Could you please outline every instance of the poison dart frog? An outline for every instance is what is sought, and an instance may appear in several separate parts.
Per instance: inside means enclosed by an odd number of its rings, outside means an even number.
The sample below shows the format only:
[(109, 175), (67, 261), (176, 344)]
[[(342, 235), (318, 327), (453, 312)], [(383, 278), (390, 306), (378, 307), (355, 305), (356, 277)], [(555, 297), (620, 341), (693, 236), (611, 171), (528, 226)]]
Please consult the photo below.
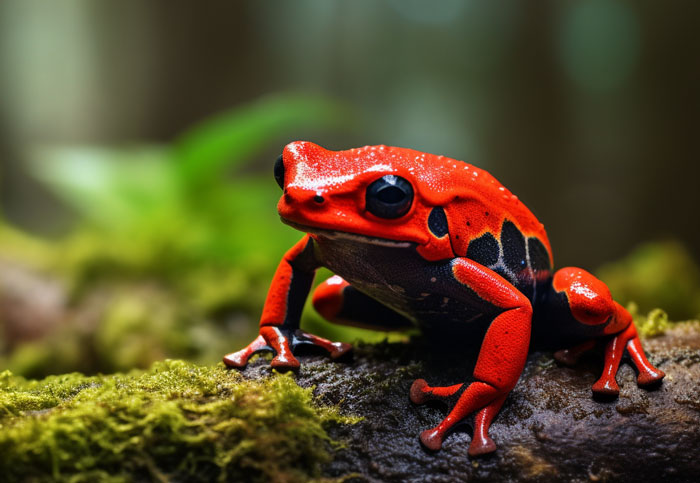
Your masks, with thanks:
[(226, 365), (243, 369), (252, 354), (265, 350), (275, 352), (271, 367), (293, 369), (301, 365), (293, 353), (298, 346), (313, 345), (325, 349), (334, 360), (351, 351), (351, 345), (328, 340), (300, 330), (300, 316), (317, 268), (326, 267), (336, 274), (315, 288), (312, 298), (315, 309), (329, 321), (392, 331), (417, 326), (426, 331), (479, 324), (485, 327), (471, 382), (440, 387), (416, 379), (410, 390), (410, 399), (417, 405), (433, 399), (457, 400), (442, 423), (419, 434), (421, 443), (429, 449), (439, 450), (449, 429), (474, 412), (474, 433), (468, 452), (472, 456), (493, 452), (497, 447), (488, 434), (489, 426), (518, 380), (525, 365), (532, 332), (542, 328), (563, 343), (555, 358), (570, 364), (600, 341), (605, 342), (603, 374), (592, 387), (593, 392), (614, 397), (620, 390), (615, 378), (623, 354), (627, 352), (638, 371), (638, 386), (648, 386), (661, 381), (665, 374), (647, 360), (629, 312), (613, 300), (607, 286), (585, 270), (571, 266), (554, 271), (550, 245), (543, 226), (525, 205), (488, 172), (461, 161), (398, 147), (370, 146), (342, 151), (330, 151), (310, 142), (294, 142), (286, 146), (274, 167), (274, 177), (284, 192), (277, 207), (282, 221), (306, 234), (284, 256), (276, 270), (262, 313), (258, 337), (244, 349), (224, 356)]

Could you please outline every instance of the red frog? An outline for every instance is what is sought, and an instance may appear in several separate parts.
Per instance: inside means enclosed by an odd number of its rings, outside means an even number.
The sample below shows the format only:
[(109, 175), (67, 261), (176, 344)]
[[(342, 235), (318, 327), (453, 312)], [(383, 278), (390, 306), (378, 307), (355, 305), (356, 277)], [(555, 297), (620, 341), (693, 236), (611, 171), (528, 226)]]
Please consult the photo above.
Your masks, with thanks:
[(227, 366), (243, 368), (253, 353), (269, 349), (276, 354), (270, 364), (276, 368), (296, 369), (300, 364), (293, 354), (298, 345), (320, 345), (334, 360), (351, 350), (349, 343), (333, 342), (300, 330), (300, 316), (317, 268), (326, 267), (336, 274), (317, 287), (312, 298), (315, 309), (330, 321), (391, 331), (418, 326), (425, 331), (481, 326), (483, 338), (473, 373), (473, 382), (435, 388), (420, 378), (410, 388), (410, 399), (418, 405), (432, 399), (449, 398), (457, 402), (439, 426), (422, 432), (419, 439), (428, 449), (439, 450), (449, 429), (474, 412), (474, 435), (468, 453), (473, 456), (491, 452), (497, 449), (487, 430), (524, 369), (532, 331), (545, 333), (566, 348), (555, 353), (557, 359), (570, 364), (599, 341), (606, 343), (603, 376), (592, 386), (593, 392), (614, 397), (620, 390), (615, 378), (623, 354), (627, 352), (638, 371), (638, 384), (645, 387), (661, 381), (665, 373), (649, 364), (629, 312), (611, 298), (608, 286), (581, 268), (569, 267), (553, 271), (551, 248), (543, 226), (523, 203), (486, 171), (461, 161), (398, 147), (370, 146), (342, 151), (329, 151), (311, 142), (294, 142), (286, 146), (274, 167), (274, 175), (283, 192), (277, 208), (283, 222), (307, 234), (283, 256), (275, 274), (261, 316), (259, 336), (246, 348), (223, 357)]

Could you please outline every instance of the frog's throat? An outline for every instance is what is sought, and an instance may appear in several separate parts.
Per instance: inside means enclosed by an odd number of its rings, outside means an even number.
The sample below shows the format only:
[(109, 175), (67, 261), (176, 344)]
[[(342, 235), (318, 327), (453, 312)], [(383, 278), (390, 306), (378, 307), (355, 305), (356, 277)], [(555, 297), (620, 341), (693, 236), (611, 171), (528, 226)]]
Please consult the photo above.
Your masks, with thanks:
[(310, 234), (316, 236), (332, 240), (345, 240), (349, 241), (369, 244), (386, 247), (407, 248), (416, 246), (416, 243), (407, 241), (400, 241), (368, 236), (354, 233), (325, 229), (304, 225), (290, 221), (280, 216), (282, 222), (296, 229)]

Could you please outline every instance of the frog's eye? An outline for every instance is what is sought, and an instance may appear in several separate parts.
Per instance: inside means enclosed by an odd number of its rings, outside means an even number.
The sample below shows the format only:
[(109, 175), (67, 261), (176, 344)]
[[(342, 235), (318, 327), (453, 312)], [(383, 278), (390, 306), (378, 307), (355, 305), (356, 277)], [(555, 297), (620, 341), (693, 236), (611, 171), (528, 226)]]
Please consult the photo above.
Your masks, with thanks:
[(409, 211), (413, 200), (413, 189), (410, 183), (405, 179), (401, 177), (393, 175), (385, 175), (370, 184), (366, 191), (366, 209), (374, 215), (381, 218), (392, 219), (401, 217)]
[(284, 189), (284, 178), (285, 170), (283, 160), (283, 155), (280, 155), (277, 159), (274, 166), (274, 176), (276, 181), (280, 188)]

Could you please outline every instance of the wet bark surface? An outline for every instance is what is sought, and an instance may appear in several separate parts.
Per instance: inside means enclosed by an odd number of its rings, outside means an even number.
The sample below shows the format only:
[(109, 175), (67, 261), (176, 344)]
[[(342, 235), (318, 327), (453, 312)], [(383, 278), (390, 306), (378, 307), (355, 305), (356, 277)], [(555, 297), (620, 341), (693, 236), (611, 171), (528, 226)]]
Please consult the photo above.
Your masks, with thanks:
[[(658, 481), (696, 481), (700, 470), (700, 323), (679, 325), (662, 336), (643, 342), (652, 363), (668, 374), (660, 386), (651, 390), (639, 389), (632, 365), (623, 363), (617, 378), (622, 390), (617, 399), (594, 399), (590, 389), (602, 370), (602, 354), (593, 352), (574, 367), (566, 367), (554, 361), (551, 352), (531, 352), (525, 371), (492, 425), (490, 435), (499, 447), (494, 454), (471, 459), (467, 454), (471, 431), (472, 417), (445, 439), (442, 450), (434, 453), (422, 448), (417, 437), (422, 430), (436, 426), (446, 415), (448, 406), (436, 402), (421, 406), (411, 404), (408, 395), (413, 379), (424, 378), (432, 385), (449, 385), (469, 380), (477, 349), (464, 347), (461, 351), (437, 351), (424, 341), (358, 347), (351, 362), (332, 362), (321, 356), (303, 356), (297, 383), (315, 387), (314, 392), (322, 403), (339, 406), (344, 413), (365, 418), (353, 425), (339, 425), (328, 429), (331, 437), (344, 445), (335, 451), (335, 459), (324, 467), (324, 477), (345, 477), (347, 481)], [(248, 377), (262, 377), (270, 372), (268, 360), (260, 359), (253, 362), (245, 372)]]

